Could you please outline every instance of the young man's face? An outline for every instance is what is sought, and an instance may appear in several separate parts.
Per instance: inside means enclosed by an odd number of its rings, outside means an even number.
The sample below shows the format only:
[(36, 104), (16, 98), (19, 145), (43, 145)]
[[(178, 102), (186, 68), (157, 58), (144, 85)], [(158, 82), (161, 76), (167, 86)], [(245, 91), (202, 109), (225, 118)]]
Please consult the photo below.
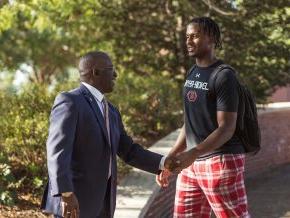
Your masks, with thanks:
[(208, 55), (214, 49), (214, 45), (213, 40), (200, 29), (198, 24), (190, 24), (187, 26), (186, 37), (186, 43), (189, 56), (191, 56), (197, 58), (201, 58)]

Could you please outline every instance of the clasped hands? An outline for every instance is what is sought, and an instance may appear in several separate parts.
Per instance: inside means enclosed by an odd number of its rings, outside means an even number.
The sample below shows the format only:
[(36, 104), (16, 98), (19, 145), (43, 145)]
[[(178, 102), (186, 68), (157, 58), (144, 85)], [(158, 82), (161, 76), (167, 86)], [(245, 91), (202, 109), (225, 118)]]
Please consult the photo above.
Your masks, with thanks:
[(180, 153), (175, 156), (169, 155), (168, 156), (165, 161), (164, 166), (165, 169), (158, 175), (156, 177), (156, 181), (159, 186), (163, 187), (167, 187), (169, 184), (169, 179), (168, 181), (169, 176), (173, 173), (177, 174), (181, 172), (184, 169), (191, 165), (199, 155), (197, 150), (195, 149), (191, 149), (191, 150)]

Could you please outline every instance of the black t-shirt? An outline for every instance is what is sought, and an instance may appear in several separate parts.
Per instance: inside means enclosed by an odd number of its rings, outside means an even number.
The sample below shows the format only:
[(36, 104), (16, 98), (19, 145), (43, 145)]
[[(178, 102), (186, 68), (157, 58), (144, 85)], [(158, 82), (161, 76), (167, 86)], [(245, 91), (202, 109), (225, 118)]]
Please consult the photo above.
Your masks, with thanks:
[[(239, 99), (237, 79), (234, 72), (229, 69), (225, 69), (219, 72), (215, 84), (215, 97), (213, 98), (208, 96), (209, 89), (208, 82), (210, 76), (216, 67), (223, 63), (222, 61), (218, 61), (208, 67), (200, 67), (196, 66), (188, 75), (185, 82), (183, 90), (185, 122), (186, 140), (188, 149), (195, 147), (198, 144), (203, 141), (218, 127), (217, 118), (217, 111), (237, 112)], [(243, 145), (235, 134), (232, 138), (219, 148), (200, 157), (197, 159), (203, 159), (219, 154), (239, 154), (245, 152)]]

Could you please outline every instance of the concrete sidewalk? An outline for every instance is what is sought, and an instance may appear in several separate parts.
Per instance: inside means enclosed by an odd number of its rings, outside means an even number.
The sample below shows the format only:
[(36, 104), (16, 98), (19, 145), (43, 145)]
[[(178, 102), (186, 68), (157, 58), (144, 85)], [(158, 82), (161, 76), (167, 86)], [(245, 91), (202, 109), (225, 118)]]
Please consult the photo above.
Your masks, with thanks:
[(266, 173), (254, 177), (246, 180), (246, 184), (248, 197), (249, 207), (250, 205), (250, 211), (252, 218), (290, 218), (290, 164), (287, 164), (274, 169)]

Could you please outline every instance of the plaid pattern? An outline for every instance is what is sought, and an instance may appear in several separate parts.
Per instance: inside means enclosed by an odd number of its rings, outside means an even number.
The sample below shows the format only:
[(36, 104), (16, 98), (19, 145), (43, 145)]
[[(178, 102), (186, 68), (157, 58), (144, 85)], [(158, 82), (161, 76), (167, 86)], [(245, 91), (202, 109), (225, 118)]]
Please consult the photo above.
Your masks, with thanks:
[(211, 214), (212, 209), (217, 218), (230, 218), (237, 217), (242, 218), (250, 217), (248, 213), (246, 192), (245, 190), (243, 172), (244, 174), (245, 155), (241, 154), (222, 154), (224, 155), (219, 155), (200, 161), (196, 161), (190, 166), (182, 171), (178, 176), (177, 180), (174, 213), (174, 218), (183, 218), (187, 217), (194, 218), (209, 218)]

